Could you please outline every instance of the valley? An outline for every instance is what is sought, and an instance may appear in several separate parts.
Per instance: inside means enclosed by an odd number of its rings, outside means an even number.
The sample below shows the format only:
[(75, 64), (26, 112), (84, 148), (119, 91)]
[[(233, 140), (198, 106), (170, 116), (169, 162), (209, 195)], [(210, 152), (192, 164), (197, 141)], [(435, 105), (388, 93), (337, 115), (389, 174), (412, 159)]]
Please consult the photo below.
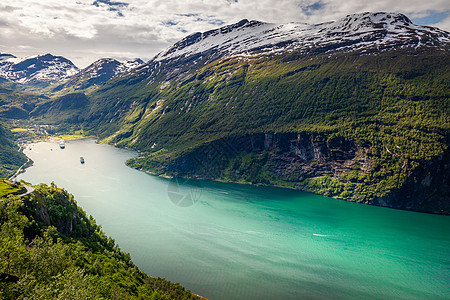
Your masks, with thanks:
[(350, 201), (390, 207), (443, 214), (449, 213), (449, 89), (449, 34), (436, 28), (416, 26), (402, 14), (370, 13), (349, 16), (339, 21), (317, 25), (271, 24), (244, 20), (238, 23), (205, 33), (191, 35), (144, 64), (138, 61), (129, 69), (112, 60), (100, 60), (65, 81), (48, 86), (30, 100), (29, 91), (4, 90), (6, 94), (19, 93), (14, 99), (27, 99), (4, 105), (3, 114), (12, 118), (20, 118), (36, 124), (55, 124), (68, 131), (82, 130), (118, 147), (129, 147), (137, 150), (143, 155), (128, 162), (130, 166), (160, 175), (242, 182), (290, 187)]
[[(446, 231), (450, 206), (450, 33), (435, 27), (416, 25), (402, 13), (356, 13), (337, 20), (316, 24), (263, 22), (245, 19), (216, 29), (190, 34), (148, 60), (101, 58), (81, 70), (65, 57), (49, 54), (20, 58), (8, 53), (0, 53), (0, 178), (10, 178), (21, 167), (28, 169), (14, 180), (0, 180), (0, 298), (33, 297), (38, 294), (44, 298), (169, 299), (199, 299), (192, 291), (213, 299), (295, 299), (402, 298), (406, 299), (445, 298), (449, 239)], [(105, 230), (81, 209), (96, 216)], [(179, 284), (147, 275), (164, 277)], [(122, 250), (108, 234), (116, 238)], [(59, 139), (67, 142), (60, 148)]]
[[(34, 143), (24, 151), (35, 163), (17, 178), (34, 183), (54, 184), (70, 190), (79, 207), (95, 217), (97, 224), (102, 224), (102, 231), (113, 238), (122, 251), (128, 252), (133, 262), (141, 271), (154, 277), (162, 277), (208, 299), (297, 299), (402, 298), (407, 299), (444, 298), (449, 290), (445, 274), (450, 242), (447, 232), (450, 221), (447, 216), (427, 214), (352, 203), (296, 190), (198, 180), (168, 179), (150, 175), (125, 166), (125, 161), (137, 155), (134, 151), (96, 143), (93, 138), (67, 142), (65, 149), (59, 149), (58, 143), (44, 142)], [(86, 158), (85, 164), (80, 164), (79, 156)], [(88, 274), (96, 274), (93, 267)]]

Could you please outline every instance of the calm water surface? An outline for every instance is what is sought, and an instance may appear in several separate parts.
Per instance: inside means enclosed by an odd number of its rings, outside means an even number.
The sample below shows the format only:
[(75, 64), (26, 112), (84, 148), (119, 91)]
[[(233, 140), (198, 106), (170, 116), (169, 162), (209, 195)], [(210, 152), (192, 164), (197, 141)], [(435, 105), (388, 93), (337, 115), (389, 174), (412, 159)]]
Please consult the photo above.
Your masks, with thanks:
[[(179, 282), (188, 289), (212, 299), (450, 299), (450, 217), (416, 213), (356, 204), (296, 191), (208, 182), (187, 182), (177, 185), (172, 181), (152, 176), (127, 167), (124, 162), (136, 153), (107, 145), (95, 144), (93, 140), (68, 141), (64, 150), (59, 149), (58, 144), (44, 142), (33, 144), (24, 151), (34, 162), (34, 166), (18, 177), (34, 184), (54, 182), (74, 194), (79, 205), (99, 222), (107, 234), (113, 237), (122, 249), (130, 253), (134, 262), (149, 275), (163, 277), (173, 282)], [(86, 163), (80, 165), (80, 156), (85, 157)]]

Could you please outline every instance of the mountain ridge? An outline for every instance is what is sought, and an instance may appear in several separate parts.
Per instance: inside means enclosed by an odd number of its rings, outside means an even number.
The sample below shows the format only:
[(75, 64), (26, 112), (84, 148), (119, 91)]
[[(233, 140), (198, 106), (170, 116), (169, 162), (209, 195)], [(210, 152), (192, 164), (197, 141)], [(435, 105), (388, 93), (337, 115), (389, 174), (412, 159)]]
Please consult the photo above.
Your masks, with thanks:
[(133, 60), (123, 61), (122, 62), (112, 58), (102, 58), (94, 62), (85, 68), (81, 69), (77, 67), (67, 58), (50, 54), (51, 53), (30, 56), (19, 58), (11, 54), (5, 53), (0, 53), (0, 78), (4, 78), (8, 82), (6, 86), (18, 89), (25, 90), (29, 88), (32, 90), (46, 92), (44, 89), (48, 86), (55, 85), (51, 91), (57, 91), (67, 87), (79, 86), (75, 89), (83, 89), (95, 84), (102, 84), (110, 79), (139, 66), (144, 63), (141, 59), (137, 58)]
[[(450, 210), (447, 167), (439, 157), (448, 157), (449, 115), (448, 100), (450, 95), (446, 69), (449, 65), (450, 34), (435, 28), (413, 25), (408, 18), (399, 14), (375, 13), (352, 15), (339, 21), (312, 25), (288, 25), (296, 28), (312, 26), (317, 34), (327, 34), (331, 38), (308, 49), (289, 39), (275, 31), (267, 31), (264, 23), (247, 21), (213, 30), (202, 40), (198, 34), (187, 37), (138, 68), (115, 78), (89, 95), (90, 103), (81, 115), (87, 129), (119, 147), (131, 147), (141, 151), (142, 156), (131, 160), (129, 165), (158, 175), (264, 184), (291, 187), (345, 200), (404, 209), (447, 214)], [(275, 35), (268, 45), (265, 34), (261, 44), (255, 43), (251, 53), (236, 40), (258, 39), (255, 30)], [(248, 36), (239, 33), (249, 29)], [(424, 201), (413, 195), (423, 195)], [(309, 42), (318, 40), (312, 35)]]
[[(380, 43), (369, 45), (375, 40), (384, 39), (383, 43), (386, 47), (394, 45), (409, 45), (401, 40), (408, 36), (415, 35), (419, 37), (418, 46), (422, 43), (435, 44), (439, 42), (450, 42), (450, 33), (433, 27), (414, 25), (405, 15), (397, 13), (381, 13), (364, 13), (349, 15), (335, 22), (328, 22), (312, 25), (301, 23), (286, 23), (282, 24), (266, 23), (258, 21), (249, 21), (245, 19), (237, 23), (202, 33), (198, 32), (190, 35), (155, 56), (154, 61), (159, 61), (198, 54), (213, 49), (217, 52), (224, 52), (229, 55), (256, 52), (277, 51), (277, 47), (288, 52), (290, 47), (307, 52), (316, 48), (326, 48), (323, 50), (346, 51), (349, 46), (353, 46), (352, 51), (359, 47), (381, 46)], [(219, 38), (231, 35), (224, 44)], [(326, 49), (331, 43), (340, 46)], [(360, 40), (361, 46), (353, 42)]]
[(23, 58), (19, 58), (11, 56), (6, 59), (0, 60), (0, 76), (1, 76), (9, 80), (23, 84), (28, 83), (33, 83), (44, 82), (48, 84), (63, 80), (77, 73), (79, 70), (71, 61), (61, 56), (57, 56), (47, 53), (47, 54), (31, 56)]
[(103, 84), (109, 80), (119, 75), (130, 71), (145, 63), (139, 58), (122, 62), (112, 58), (101, 58), (80, 71), (55, 87), (52, 88), (53, 91), (58, 91), (62, 89), (71, 87), (75, 90), (85, 89), (91, 86), (96, 85)]

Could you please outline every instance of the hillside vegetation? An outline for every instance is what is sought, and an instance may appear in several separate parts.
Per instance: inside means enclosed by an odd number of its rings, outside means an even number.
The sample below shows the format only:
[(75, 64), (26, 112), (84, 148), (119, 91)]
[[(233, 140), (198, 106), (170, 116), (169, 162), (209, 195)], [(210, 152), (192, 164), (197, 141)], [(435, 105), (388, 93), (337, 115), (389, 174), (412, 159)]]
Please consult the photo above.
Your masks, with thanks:
[(89, 217), (77, 206), (73, 196), (52, 184), (51, 186), (40, 185), (34, 193), (22, 198), (10, 195), (0, 200), (0, 299), (197, 299), (197, 297), (179, 285), (160, 278), (150, 277), (139, 270), (132, 262), (129, 254), (121, 251), (112, 238), (107, 237), (91, 216)]
[(415, 25), (404, 15), (379, 12), (349, 15), (341, 20), (314, 25), (298, 24), (273, 24), (246, 20), (203, 33), (191, 34), (156, 56), (149, 62), (103, 83), (85, 88), (83, 78), (75, 76), (69, 87), (50, 86), (45, 91), (51, 99), (41, 101), (29, 113), (31, 122), (49, 123), (99, 136), (103, 141), (121, 147), (130, 147), (141, 151), (141, 156), (128, 162), (130, 166), (160, 175), (175, 176), (290, 187), (350, 201), (413, 210), (447, 214), (450, 210), (449, 146), (450, 136), (450, 33), (432, 27)]
[[(226, 57), (195, 69), (173, 71), (175, 66), (161, 66), (151, 71), (161, 75), (148, 77), (148, 71), (114, 80), (90, 96), (90, 112), (84, 115), (86, 128), (118, 146), (137, 148), (144, 155), (131, 161), (129, 165), (159, 174), (226, 180), (294, 187), (347, 200), (424, 211), (446, 213), (449, 209), (448, 165), (443, 164), (448, 157), (450, 114), (450, 82), (448, 50), (424, 47), (417, 49), (399, 49), (370, 54), (300, 55), (295, 53), (251, 58)], [(413, 199), (420, 194), (426, 195), (426, 200)]]
[(26, 157), (23, 153), (18, 151), (19, 147), (14, 141), (13, 134), (0, 123), (0, 178), (4, 178), (13, 175), (16, 170), (23, 164), (27, 161)]

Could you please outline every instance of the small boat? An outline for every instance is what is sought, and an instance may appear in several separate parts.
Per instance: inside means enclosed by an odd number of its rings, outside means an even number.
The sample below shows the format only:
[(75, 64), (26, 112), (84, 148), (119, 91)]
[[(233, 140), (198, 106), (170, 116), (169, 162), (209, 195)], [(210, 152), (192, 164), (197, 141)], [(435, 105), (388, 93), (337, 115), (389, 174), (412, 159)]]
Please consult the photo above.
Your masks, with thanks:
[(64, 140), (61, 139), (59, 143), (60, 148), (63, 149), (65, 148), (65, 145)]
[(82, 157), (80, 157), (80, 160), (81, 164), (84, 164), (85, 162), (84, 158)]

